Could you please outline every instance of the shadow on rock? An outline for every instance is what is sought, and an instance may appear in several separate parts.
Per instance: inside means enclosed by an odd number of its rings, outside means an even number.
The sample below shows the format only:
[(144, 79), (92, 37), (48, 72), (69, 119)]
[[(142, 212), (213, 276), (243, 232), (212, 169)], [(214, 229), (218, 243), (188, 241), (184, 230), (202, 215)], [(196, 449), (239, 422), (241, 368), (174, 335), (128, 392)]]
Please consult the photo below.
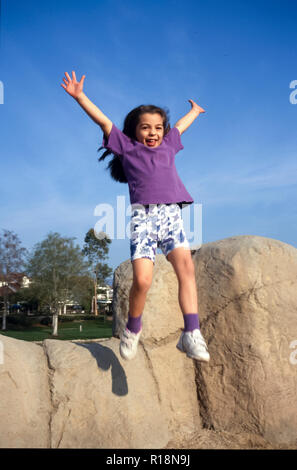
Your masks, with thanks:
[(86, 348), (93, 356), (96, 360), (99, 368), (107, 372), (111, 367), (112, 385), (112, 392), (119, 396), (124, 396), (128, 394), (128, 386), (126, 374), (117, 357), (111, 348), (109, 348), (100, 344), (92, 343), (83, 344), (74, 342), (77, 345)]

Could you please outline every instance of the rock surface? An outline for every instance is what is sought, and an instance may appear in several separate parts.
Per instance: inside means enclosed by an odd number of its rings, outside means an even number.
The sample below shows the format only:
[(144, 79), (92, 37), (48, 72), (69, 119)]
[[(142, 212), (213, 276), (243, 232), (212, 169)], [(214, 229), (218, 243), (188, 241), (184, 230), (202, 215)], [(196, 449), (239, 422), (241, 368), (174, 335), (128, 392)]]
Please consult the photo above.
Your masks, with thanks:
[(204, 245), (194, 256), (202, 329), (208, 342), (211, 359), (209, 369), (202, 368), (198, 375), (198, 382), (205, 396), (204, 413), (205, 424), (213, 429), (234, 432), (249, 432), (260, 435), (274, 443), (295, 441), (297, 426), (297, 366), (290, 361), (292, 350), (289, 345), (297, 338), (297, 250), (291, 246), (276, 240), (251, 236), (239, 236)]
[(190, 436), (197, 428), (201, 430), (201, 425), (195, 389), (195, 372), (193, 363), (171, 345), (164, 344), (156, 349), (149, 345), (140, 345), (136, 358), (132, 361), (124, 361), (119, 354), (119, 340), (115, 338), (84, 343), (73, 341), (45, 340), (41, 346), (13, 339), (0, 335), (0, 339), (4, 348), (4, 364), (0, 365), (1, 400), (0, 405), (0, 447), (97, 448), (163, 448), (170, 440)]
[(49, 437), (50, 415), (51, 411), (47, 359), (41, 347), (33, 343), (12, 339), (0, 334), (3, 353), (3, 359), (0, 364), (0, 448), (14, 448), (32, 447), (45, 448), (49, 446)]
[[(238, 236), (205, 244), (192, 255), (195, 267), (201, 329), (209, 348), (211, 359), (208, 365), (195, 364), (196, 372), (196, 387), (203, 428), (229, 432), (257, 434), (276, 444), (294, 442), (297, 429), (297, 365), (290, 360), (292, 352), (290, 345), (297, 337), (297, 249), (277, 240), (256, 236)], [(148, 294), (143, 316), (144, 337), (157, 343), (168, 331), (168, 335), (183, 325), (181, 312), (177, 301), (178, 287), (174, 271), (163, 255), (157, 255), (153, 282)], [(132, 266), (129, 260), (120, 265), (115, 272), (115, 292), (120, 291), (120, 303), (116, 295), (114, 306), (115, 320), (114, 335), (118, 334), (127, 319), (129, 303), (129, 291), (132, 280)], [(153, 328), (157, 322), (159, 328)]]
[(114, 280), (114, 338), (86, 342), (50, 340), (37, 344), (16, 340), (0, 335), (4, 361), (0, 366), (0, 447), (109, 448), (297, 448), (297, 365), (292, 359), (292, 341), (297, 340), (297, 249), (276, 240), (251, 236), (238, 236), (203, 245), (193, 256), (196, 272), (201, 330), (208, 344), (211, 357), (209, 365), (190, 360), (175, 348), (183, 323), (178, 301), (178, 283), (172, 267), (163, 255), (157, 255), (152, 286), (148, 293), (143, 319), (143, 331), (136, 358), (126, 362), (120, 356), (118, 335), (127, 318), (129, 293), (132, 282), (132, 266), (129, 259), (116, 269)]

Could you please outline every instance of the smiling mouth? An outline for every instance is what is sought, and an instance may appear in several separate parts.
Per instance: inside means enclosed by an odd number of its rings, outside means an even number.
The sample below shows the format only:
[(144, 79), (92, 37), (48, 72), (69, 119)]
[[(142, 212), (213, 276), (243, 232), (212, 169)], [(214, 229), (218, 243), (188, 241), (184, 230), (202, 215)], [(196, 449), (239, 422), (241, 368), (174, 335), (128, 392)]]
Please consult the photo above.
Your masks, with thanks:
[(157, 141), (155, 140), (157, 139), (146, 139), (146, 142), (148, 146), (154, 146)]

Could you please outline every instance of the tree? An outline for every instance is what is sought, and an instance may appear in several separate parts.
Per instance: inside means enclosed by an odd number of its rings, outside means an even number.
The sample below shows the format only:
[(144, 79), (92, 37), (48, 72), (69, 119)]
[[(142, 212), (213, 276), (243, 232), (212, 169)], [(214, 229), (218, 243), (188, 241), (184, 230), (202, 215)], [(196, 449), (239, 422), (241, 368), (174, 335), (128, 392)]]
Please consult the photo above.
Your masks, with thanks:
[(93, 294), (94, 289), (93, 288), (93, 278), (89, 275), (85, 275), (83, 276), (79, 276), (73, 280), (73, 284), (72, 291), (74, 297), (78, 304), (82, 306), (84, 310), (89, 312), (91, 309), (91, 302)]
[(42, 242), (36, 244), (33, 251), (28, 259), (27, 270), (33, 281), (35, 290), (41, 304), (49, 306), (50, 311), (53, 315), (53, 335), (58, 336), (58, 316), (63, 305), (73, 297), (73, 289), (77, 276), (82, 276), (87, 275), (89, 266), (85, 261), (80, 247), (73, 242), (74, 238), (61, 237), (60, 234), (50, 232)]
[(18, 235), (11, 231), (3, 229), (3, 235), (0, 235), (0, 273), (2, 284), (0, 291), (0, 295), (3, 295), (4, 301), (4, 311), (2, 319), (2, 330), (6, 330), (6, 318), (8, 307), (8, 297), (11, 293), (15, 293), (20, 288), (21, 284), (20, 270), (24, 265), (27, 252), (26, 248), (22, 247)]
[[(93, 271), (95, 274), (95, 278), (94, 289), (95, 293), (94, 297), (95, 311), (95, 315), (97, 315), (97, 285), (103, 286), (112, 273), (112, 269), (105, 263), (101, 263), (100, 260), (104, 260), (108, 258), (109, 245), (111, 242), (111, 240), (106, 233), (104, 237), (97, 238), (95, 234), (94, 229), (90, 229), (87, 233), (84, 240), (85, 243), (82, 252), (88, 259)], [(99, 234), (102, 235), (102, 232)]]

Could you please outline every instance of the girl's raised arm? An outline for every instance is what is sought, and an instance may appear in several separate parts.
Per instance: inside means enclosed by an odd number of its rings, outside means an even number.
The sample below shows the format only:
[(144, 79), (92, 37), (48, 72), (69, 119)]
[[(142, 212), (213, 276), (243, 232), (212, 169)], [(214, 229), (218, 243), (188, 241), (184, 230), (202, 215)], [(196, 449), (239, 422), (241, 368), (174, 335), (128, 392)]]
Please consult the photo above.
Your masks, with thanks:
[(181, 135), (187, 128), (188, 128), (199, 115), (200, 113), (204, 113), (206, 111), (205, 110), (192, 100), (188, 100), (191, 104), (192, 108), (187, 114), (177, 121), (177, 123), (173, 127), (177, 127)]
[(83, 75), (79, 83), (77, 82), (75, 73), (76, 72), (72, 71), (72, 80), (68, 74), (69, 73), (65, 72), (66, 79), (64, 76), (63, 78), (64, 84), (62, 83), (61, 85), (69, 95), (73, 97), (79, 104), (94, 122), (98, 124), (101, 128), (103, 132), (106, 136), (108, 138), (112, 128), (112, 121), (106, 116), (102, 112), (99, 108), (90, 101), (88, 97), (84, 94), (83, 90), (83, 86), (85, 75)]

